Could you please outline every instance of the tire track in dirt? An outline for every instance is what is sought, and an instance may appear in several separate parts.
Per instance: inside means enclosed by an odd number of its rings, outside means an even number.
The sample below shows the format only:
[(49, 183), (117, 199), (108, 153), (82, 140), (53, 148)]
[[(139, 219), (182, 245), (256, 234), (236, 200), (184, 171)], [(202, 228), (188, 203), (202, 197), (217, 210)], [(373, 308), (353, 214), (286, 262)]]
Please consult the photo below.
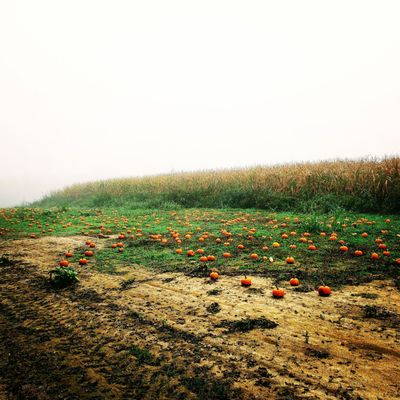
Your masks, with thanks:
[[(45, 381), (46, 398), (192, 398), (193, 396), (182, 383), (185, 377), (190, 381), (190, 375), (184, 374), (184, 360), (189, 355), (184, 352), (194, 346), (186, 344), (187, 336), (181, 339), (174, 332), (154, 327), (137, 317), (127, 323), (115, 316), (116, 307), (111, 305), (112, 315), (108, 315), (106, 303), (98, 305), (81, 299), (79, 293), (73, 295), (80, 303), (78, 308), (67, 296), (61, 299), (62, 303), (55, 301), (53, 295), (32, 293), (32, 282), (26, 279), (20, 279), (16, 285), (6, 285), (11, 277), (15, 283), (15, 271), (11, 270), (9, 275), (3, 272), (2, 283), (7, 295), (2, 295), (2, 316), (1, 325), (2, 338), (9, 348), (8, 368), (5, 373), (9, 375), (8, 383), (15, 396), (30, 396)], [(173, 338), (175, 346), (169, 349), (176, 359), (174, 363), (169, 365), (157, 359), (145, 361), (151, 365), (138, 365), (136, 357), (140, 358), (142, 354), (138, 346), (147, 336), (154, 336), (164, 340)], [(183, 374), (179, 379), (167, 379), (156, 372), (167, 366), (174, 375)], [(130, 355), (128, 343), (135, 343), (136, 355)], [(32, 371), (27, 385), (25, 370)], [(40, 364), (46, 365), (46, 371), (42, 371)], [(159, 381), (159, 387), (154, 383), (157, 377)], [(21, 364), (14, 363), (14, 357), (18, 360)], [(29, 275), (37, 280), (37, 275)], [(126, 329), (120, 332), (117, 327)], [(136, 315), (127, 313), (131, 317)]]

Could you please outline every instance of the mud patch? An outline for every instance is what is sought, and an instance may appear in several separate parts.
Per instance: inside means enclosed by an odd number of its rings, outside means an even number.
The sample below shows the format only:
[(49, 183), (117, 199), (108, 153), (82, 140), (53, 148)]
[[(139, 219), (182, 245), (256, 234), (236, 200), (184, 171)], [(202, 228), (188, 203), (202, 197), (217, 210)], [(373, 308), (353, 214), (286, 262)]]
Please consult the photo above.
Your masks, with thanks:
[(279, 325), (275, 322), (267, 319), (263, 317), (255, 319), (248, 318), (236, 321), (232, 321), (224, 320), (215, 326), (219, 328), (220, 327), (226, 328), (227, 333), (242, 332), (247, 332), (256, 329), (272, 329), (277, 327)]
[(221, 311), (221, 306), (216, 302), (213, 303), (206, 307), (207, 312), (213, 314), (215, 314)]

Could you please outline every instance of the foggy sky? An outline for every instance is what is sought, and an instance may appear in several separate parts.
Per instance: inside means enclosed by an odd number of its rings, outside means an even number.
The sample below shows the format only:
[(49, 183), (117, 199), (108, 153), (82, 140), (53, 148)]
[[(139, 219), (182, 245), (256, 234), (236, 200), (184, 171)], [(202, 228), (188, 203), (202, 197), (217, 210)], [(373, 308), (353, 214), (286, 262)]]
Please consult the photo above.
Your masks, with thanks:
[(115, 177), (137, 176), (175, 171), (245, 166), (283, 162), (398, 154), (400, 149), (400, 1), (204, 1), (84, 1), (12, 1), (0, 1), (0, 207), (37, 199), (51, 191), (73, 183)]

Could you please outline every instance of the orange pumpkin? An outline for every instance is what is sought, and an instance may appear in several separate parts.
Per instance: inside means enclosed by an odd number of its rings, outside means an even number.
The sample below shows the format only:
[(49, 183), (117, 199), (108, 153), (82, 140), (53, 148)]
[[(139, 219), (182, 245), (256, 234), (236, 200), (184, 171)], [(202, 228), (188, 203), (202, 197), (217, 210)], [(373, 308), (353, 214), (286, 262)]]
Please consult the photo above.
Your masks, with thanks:
[(283, 298), (285, 294), (285, 291), (283, 289), (279, 289), (277, 286), (276, 288), (272, 290), (272, 296), (275, 298)]
[(250, 279), (245, 276), (243, 280), (242, 278), (241, 281), (240, 280), (242, 286), (247, 287), (251, 286), (252, 282), (251, 279)]
[(294, 264), (295, 262), (294, 258), (290, 256), (286, 258), (286, 263), (289, 264)]
[(318, 288), (318, 292), (319, 296), (325, 297), (330, 296), (330, 295), (332, 291), (330, 287), (323, 285)]
[(219, 276), (218, 272), (214, 271), (210, 273), (210, 277), (212, 280), (216, 280), (220, 277)]
[(70, 263), (66, 260), (61, 260), (59, 263), (60, 266), (63, 267), (67, 267), (69, 264)]
[(291, 278), (289, 282), (290, 285), (293, 286), (299, 286), (300, 283), (298, 279), (296, 278)]

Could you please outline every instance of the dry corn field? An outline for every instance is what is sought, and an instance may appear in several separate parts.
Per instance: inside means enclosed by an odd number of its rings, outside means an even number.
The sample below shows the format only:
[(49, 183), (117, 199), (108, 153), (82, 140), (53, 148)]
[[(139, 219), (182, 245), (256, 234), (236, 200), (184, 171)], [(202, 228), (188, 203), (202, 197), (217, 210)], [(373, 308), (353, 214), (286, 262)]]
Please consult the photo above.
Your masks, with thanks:
[(394, 212), (400, 209), (400, 158), (394, 157), (381, 160), (338, 161), (292, 164), (277, 166), (173, 174), (139, 178), (119, 179), (75, 185), (53, 194), (39, 205), (57, 205), (61, 203), (91, 206), (103, 206), (109, 204), (123, 205), (130, 202), (135, 205), (160, 206), (166, 203), (186, 207), (201, 207), (272, 208), (278, 210), (299, 210), (307, 212), (316, 207), (327, 211), (336, 207), (342, 207), (356, 211), (383, 211)]

